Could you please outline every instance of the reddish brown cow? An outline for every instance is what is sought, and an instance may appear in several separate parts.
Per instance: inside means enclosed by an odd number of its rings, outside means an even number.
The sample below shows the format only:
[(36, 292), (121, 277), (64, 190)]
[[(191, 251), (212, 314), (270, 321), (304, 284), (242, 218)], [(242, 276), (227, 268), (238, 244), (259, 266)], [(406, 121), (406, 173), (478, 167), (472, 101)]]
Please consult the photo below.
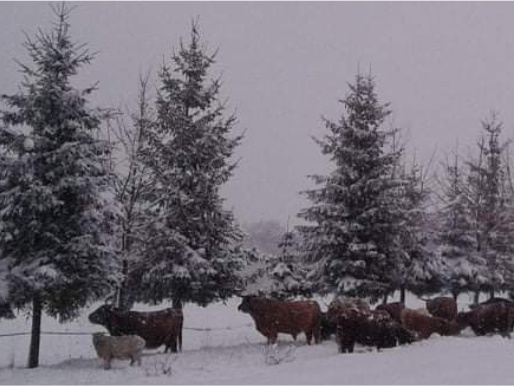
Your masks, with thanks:
[(480, 305), (468, 312), (462, 312), (458, 314), (457, 319), (460, 328), (464, 328), (470, 326), (476, 335), (485, 335), (485, 334), (498, 332), (505, 337), (509, 337), (514, 325), (514, 308), (503, 302), (493, 303)]
[(371, 311), (365, 311), (354, 308), (344, 308), (339, 313), (337, 317), (337, 338), (338, 348), (340, 353), (353, 352), (355, 343), (371, 346), (376, 346), (378, 350), (385, 348), (394, 347), (400, 344), (412, 343), (415, 340), (413, 334), (400, 325), (398, 322), (394, 321), (386, 311), (379, 310)]
[(103, 305), (89, 315), (89, 322), (104, 326), (112, 336), (133, 335), (137, 335), (145, 340), (147, 349), (153, 349), (165, 344), (165, 352), (169, 351), (174, 352), (181, 351), (182, 347), (182, 338), (183, 316), (182, 310), (178, 309), (169, 308), (162, 310), (151, 312), (124, 311), (109, 305)]
[(431, 315), (435, 317), (439, 317), (445, 319), (449, 321), (453, 321), (456, 319), (458, 310), (456, 301), (450, 297), (437, 297), (433, 299), (422, 299), (426, 301), (426, 308)]
[(401, 313), (404, 306), (401, 302), (394, 302), (392, 303), (382, 304), (376, 307), (376, 310), (381, 310), (385, 311), (390, 315), (392, 319), (399, 323), (401, 323)]
[(402, 325), (407, 329), (415, 334), (418, 340), (427, 339), (431, 334), (436, 333), (445, 336), (458, 334), (460, 330), (455, 322), (451, 322), (442, 318), (428, 316), (418, 311), (406, 308), (404, 308), (401, 313)]
[(313, 335), (316, 344), (320, 342), (321, 309), (316, 301), (282, 301), (254, 296), (244, 296), (242, 302), (238, 308), (242, 312), (249, 313), (255, 322), (257, 330), (267, 338), (269, 344), (275, 344), (279, 332), (292, 335), (294, 339), (301, 333), (305, 333), (308, 345), (310, 345)]

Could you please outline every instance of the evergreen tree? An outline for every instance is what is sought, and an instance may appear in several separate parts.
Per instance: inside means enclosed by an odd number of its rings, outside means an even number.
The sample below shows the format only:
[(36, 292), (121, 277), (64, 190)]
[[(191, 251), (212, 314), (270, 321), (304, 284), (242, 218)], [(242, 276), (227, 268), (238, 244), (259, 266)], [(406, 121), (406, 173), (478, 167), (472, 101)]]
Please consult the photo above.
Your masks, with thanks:
[(149, 238), (146, 242), (142, 279), (144, 298), (154, 302), (172, 298), (175, 307), (181, 307), (183, 302), (190, 301), (203, 305), (218, 299), (224, 299), (231, 295), (236, 278), (235, 273), (240, 263), (232, 251), (234, 242), (240, 240), (240, 232), (230, 211), (223, 208), (224, 201), (220, 195), (220, 189), (231, 177), (236, 166), (230, 159), (242, 136), (229, 137), (236, 120), (234, 116), (224, 117), (225, 107), (219, 100), (220, 80), (208, 81), (208, 71), (215, 61), (215, 55), (206, 55), (197, 26), (193, 23), (190, 41), (187, 46), (181, 42), (179, 52), (172, 55), (173, 67), (163, 66), (159, 75), (160, 83), (156, 107), (157, 115), (156, 123), (148, 132), (148, 144), (144, 161), (151, 172), (155, 187), (147, 199), (151, 204), (149, 210), (157, 220), (150, 227)]
[(446, 269), (444, 262), (436, 252), (435, 229), (428, 208), (430, 201), (430, 192), (425, 170), (415, 161), (407, 171), (404, 165), (401, 170), (400, 175), (404, 182), (399, 192), (400, 207), (399, 212), (401, 219), (399, 224), (402, 230), (398, 235), (399, 249), (402, 258), (394, 275), (400, 275), (392, 282), (399, 281), (400, 299), (405, 304), (405, 291), (408, 290), (419, 295), (432, 292), (438, 292), (445, 280), (444, 274)]
[(481, 123), (485, 134), (479, 145), (479, 162), (469, 162), (470, 172), (469, 184), (474, 198), (471, 203), (475, 215), (476, 225), (476, 238), (477, 252), (486, 263), (482, 274), (486, 278), (481, 290), (489, 291), (492, 297), (495, 291), (505, 289), (512, 274), (512, 264), (509, 259), (513, 252), (512, 245), (512, 235), (514, 220), (512, 194), (508, 186), (506, 165), (502, 160), (506, 146), (501, 144), (499, 139), (502, 129), (502, 125), (494, 114), (490, 120)]
[(313, 205), (302, 212), (299, 216), (313, 224), (299, 227), (307, 240), (306, 251), (309, 259), (317, 265), (317, 285), (322, 293), (335, 292), (352, 296), (370, 296), (375, 299), (390, 290), (390, 279), (397, 266), (397, 245), (399, 204), (395, 192), (402, 183), (398, 178), (391, 178), (393, 168), (398, 162), (401, 152), (390, 150), (393, 131), (384, 130), (382, 126), (390, 112), (387, 105), (380, 104), (375, 91), (375, 84), (372, 77), (358, 74), (355, 83), (349, 85), (351, 91), (342, 102), (345, 112), (338, 123), (325, 120), (329, 134), (317, 142), (335, 165), (335, 169), (327, 176), (313, 176), (314, 182), (322, 187), (305, 192)]
[(456, 299), (460, 292), (469, 291), (475, 291), (479, 289), (481, 280), (480, 273), (483, 269), (485, 263), (477, 252), (476, 237), (473, 225), (473, 216), (465, 183), (465, 177), (463, 169), (459, 164), (459, 155), (456, 149), (452, 163), (447, 161), (444, 167), (444, 175), (441, 184), (441, 194), (442, 206), (438, 213), (439, 223), (438, 236), (439, 252), (447, 267), (447, 276), (445, 286)]
[(21, 65), (24, 78), (18, 94), (1, 96), (8, 109), (1, 112), (1, 119), (5, 127), (0, 138), (2, 153), (0, 159), (0, 266), (6, 266), (7, 278), (9, 286), (8, 301), (15, 306), (22, 308), (32, 305), (32, 336), (28, 367), (38, 367), (41, 318), (43, 311), (64, 321), (76, 317), (80, 308), (104, 295), (115, 279), (110, 273), (117, 269), (117, 258), (111, 246), (116, 214), (109, 192), (112, 180), (107, 164), (110, 148), (108, 143), (97, 139), (98, 130), (102, 121), (101, 111), (90, 108), (87, 99), (94, 89), (76, 90), (70, 82), (83, 65), (91, 63), (92, 56), (84, 46), (72, 43), (69, 33), (68, 10), (64, 5), (54, 9), (57, 20), (50, 34), (40, 31), (33, 40), (27, 39), (25, 45), (32, 61), (31, 65)]

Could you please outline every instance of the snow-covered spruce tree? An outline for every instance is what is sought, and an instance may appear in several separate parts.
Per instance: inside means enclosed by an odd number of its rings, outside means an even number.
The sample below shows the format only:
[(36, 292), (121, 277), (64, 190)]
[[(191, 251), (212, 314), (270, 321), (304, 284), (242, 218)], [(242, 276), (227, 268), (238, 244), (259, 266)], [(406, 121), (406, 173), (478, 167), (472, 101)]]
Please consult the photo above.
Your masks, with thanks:
[(317, 289), (322, 293), (334, 292), (352, 296), (369, 296), (375, 300), (389, 291), (391, 274), (398, 266), (397, 244), (399, 207), (396, 191), (403, 182), (391, 177), (393, 168), (402, 152), (389, 150), (393, 131), (383, 129), (383, 123), (390, 112), (387, 105), (380, 104), (375, 91), (375, 84), (372, 77), (358, 74), (354, 84), (349, 84), (350, 92), (342, 102), (345, 112), (338, 123), (325, 120), (329, 133), (323, 140), (317, 140), (323, 151), (336, 166), (328, 176), (317, 175), (312, 178), (321, 187), (305, 192), (313, 205), (302, 211), (299, 216), (312, 224), (298, 227), (306, 239), (306, 252), (309, 260), (317, 265)]
[(436, 237), (433, 219), (428, 210), (431, 193), (427, 179), (427, 170), (414, 161), (410, 167), (403, 165), (400, 171), (400, 177), (404, 182), (399, 192), (400, 212), (401, 218), (399, 224), (402, 230), (398, 235), (398, 248), (401, 258), (397, 270), (393, 272), (393, 281), (398, 283), (396, 287), (400, 289), (400, 301), (405, 304), (405, 291), (408, 290), (419, 295), (438, 292), (441, 288), (444, 281), (446, 268), (444, 262), (436, 252)]
[(156, 123), (148, 132), (148, 144), (144, 161), (156, 185), (147, 199), (151, 204), (150, 211), (156, 219), (149, 229), (142, 266), (142, 296), (153, 303), (172, 298), (175, 307), (181, 307), (183, 302), (193, 302), (203, 305), (230, 296), (237, 282), (236, 271), (241, 262), (232, 251), (235, 242), (242, 237), (231, 212), (223, 208), (224, 201), (220, 195), (220, 188), (231, 178), (236, 164), (229, 161), (242, 136), (230, 136), (236, 119), (233, 115), (224, 118), (225, 108), (219, 100), (220, 80), (208, 80), (208, 71), (214, 63), (215, 55), (207, 55), (201, 41), (197, 25), (193, 23), (190, 42), (186, 45), (181, 42), (179, 52), (172, 55), (173, 67), (164, 64), (159, 74), (159, 87), (156, 107), (157, 115)]
[(453, 155), (453, 160), (447, 160), (443, 166), (444, 174), (440, 182), (441, 196), (441, 206), (438, 212), (438, 234), (439, 254), (445, 262), (446, 270), (446, 279), (445, 286), (452, 294), (454, 298), (458, 297), (459, 293), (467, 291), (476, 291), (480, 288), (481, 274), (485, 265), (485, 261), (477, 252), (476, 235), (474, 229), (474, 220), (467, 189), (465, 185), (466, 179), (463, 168), (459, 163), (460, 156), (457, 148)]
[(478, 161), (468, 161), (469, 170), (468, 185), (471, 209), (474, 215), (477, 252), (484, 260), (486, 264), (482, 274), (485, 278), (482, 283), (481, 290), (489, 292), (492, 297), (496, 291), (509, 287), (509, 279), (514, 271), (511, 260), (513, 252), (513, 242), (512, 238), (514, 221), (513, 214), (513, 197), (508, 181), (507, 162), (502, 161), (506, 145), (500, 144), (502, 125), (493, 114), (492, 119), (482, 122), (482, 126), (485, 133), (479, 144), (479, 154)]
[(68, 9), (63, 5), (54, 9), (56, 21), (50, 34), (40, 31), (33, 40), (27, 39), (25, 45), (33, 63), (21, 66), (24, 77), (18, 94), (1, 96), (7, 108), (0, 113), (5, 128), (4, 133), (10, 132), (14, 135), (1, 135), (0, 182), (0, 261), (7, 266), (7, 278), (9, 286), (8, 301), (16, 307), (31, 307), (32, 323), (32, 337), (28, 364), (30, 368), (38, 366), (41, 319), (43, 311), (64, 321), (77, 316), (80, 308), (104, 295), (113, 283), (111, 275), (117, 268), (117, 259), (111, 245), (116, 213), (109, 194), (111, 179), (107, 164), (110, 148), (108, 143), (96, 138), (102, 119), (101, 111), (88, 107), (88, 97), (94, 89), (76, 90), (71, 83), (71, 79), (83, 65), (89, 63), (92, 57), (84, 46), (73, 43), (69, 36)]
[(120, 203), (121, 209), (118, 243), (118, 247), (121, 253), (122, 273), (122, 279), (116, 295), (116, 303), (119, 308), (130, 309), (135, 301), (138, 284), (138, 275), (137, 266), (141, 258), (144, 246), (147, 224), (155, 219), (145, 217), (147, 204), (145, 199), (153, 187), (153, 181), (149, 179), (147, 168), (143, 161), (144, 150), (147, 143), (147, 132), (156, 120), (148, 89), (149, 75), (139, 77), (139, 90), (136, 108), (127, 113), (130, 117), (130, 122), (125, 122), (123, 114), (118, 115), (112, 129), (117, 146), (115, 192), (116, 200)]
[(299, 251), (299, 235), (294, 231), (286, 231), (278, 245), (280, 252), (276, 257), (268, 260), (265, 275), (261, 278), (262, 284), (257, 286), (264, 295), (279, 299), (286, 299), (301, 296), (311, 296), (312, 292), (312, 286), (307, 279), (308, 269), (304, 266), (302, 257)]

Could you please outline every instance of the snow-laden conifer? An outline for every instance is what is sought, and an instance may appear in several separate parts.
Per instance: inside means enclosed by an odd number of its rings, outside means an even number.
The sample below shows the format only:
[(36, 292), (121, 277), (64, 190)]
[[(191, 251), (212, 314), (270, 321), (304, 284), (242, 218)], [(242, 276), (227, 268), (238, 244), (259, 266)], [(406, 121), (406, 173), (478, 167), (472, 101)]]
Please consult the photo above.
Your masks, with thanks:
[(235, 272), (241, 262), (233, 254), (234, 242), (239, 240), (240, 232), (234, 221), (232, 212), (224, 208), (224, 200), (220, 194), (220, 189), (231, 177), (236, 166), (231, 160), (234, 150), (241, 140), (241, 136), (233, 136), (232, 132), (236, 119), (233, 115), (226, 117), (224, 104), (219, 101), (220, 81), (208, 79), (209, 71), (215, 60), (215, 55), (206, 55), (197, 26), (194, 22), (188, 44), (181, 43), (178, 51), (172, 55), (173, 65), (163, 65), (159, 74), (159, 83), (156, 110), (156, 123), (148, 132), (148, 142), (144, 162), (150, 171), (155, 186), (147, 199), (151, 205), (149, 211), (156, 220), (150, 225), (146, 245), (141, 279), (145, 298), (155, 302), (172, 298), (176, 307), (189, 300), (204, 305), (212, 301), (225, 298), (230, 295), (236, 281)]
[(330, 174), (313, 176), (313, 180), (320, 187), (305, 192), (312, 204), (299, 215), (311, 224), (300, 227), (307, 240), (306, 248), (308, 256), (317, 266), (317, 283), (321, 292), (336, 292), (350, 295), (378, 297), (388, 291), (391, 274), (397, 267), (396, 241), (398, 232), (398, 203), (395, 191), (402, 182), (396, 178), (391, 178), (393, 166), (397, 163), (401, 152), (390, 150), (393, 131), (384, 129), (384, 121), (390, 113), (388, 106), (379, 102), (372, 77), (358, 74), (354, 84), (349, 84), (350, 92), (342, 102), (344, 112), (338, 122), (324, 120), (329, 133), (322, 139), (317, 141), (325, 155), (329, 156), (334, 168)]
[(116, 271), (117, 260), (111, 244), (116, 211), (112, 204), (111, 179), (107, 163), (110, 148), (108, 143), (97, 138), (102, 118), (102, 111), (89, 107), (88, 98), (95, 87), (82, 90), (75, 88), (71, 81), (81, 68), (92, 60), (92, 56), (84, 46), (73, 43), (69, 33), (68, 10), (64, 5), (55, 9), (56, 20), (50, 33), (40, 31), (33, 39), (27, 38), (25, 45), (32, 63), (20, 65), (24, 77), (17, 94), (1, 96), (6, 108), (1, 111), (1, 120), (4, 125), (1, 136), (0, 179), (0, 261), (6, 270), (9, 286), (8, 301), (17, 307), (25, 308), (32, 305), (33, 332), (28, 367), (38, 366), (39, 336), (42, 311), (66, 321), (78, 315), (78, 310), (92, 300), (100, 298), (112, 284), (111, 273)]
[(482, 275), (485, 262), (477, 252), (477, 240), (474, 228), (474, 221), (472, 209), (470, 203), (469, 190), (466, 186), (466, 177), (464, 168), (459, 164), (460, 156), (456, 148), (451, 160), (449, 159), (445, 162), (441, 183), (441, 206), (438, 213), (438, 250), (447, 267), (445, 288), (452, 293), (455, 298), (462, 292), (469, 291), (475, 291), (480, 288), (480, 283), (485, 279)]

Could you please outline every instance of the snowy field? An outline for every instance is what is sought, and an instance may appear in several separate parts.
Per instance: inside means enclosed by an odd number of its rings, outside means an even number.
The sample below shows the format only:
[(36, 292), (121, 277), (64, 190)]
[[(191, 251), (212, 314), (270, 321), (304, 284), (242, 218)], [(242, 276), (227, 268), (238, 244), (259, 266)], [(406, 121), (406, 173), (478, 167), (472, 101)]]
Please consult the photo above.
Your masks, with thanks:
[[(335, 342), (329, 341), (317, 346), (306, 346), (303, 337), (295, 344), (288, 336), (282, 335), (275, 355), (281, 362), (273, 365), (269, 363), (270, 356), (265, 354), (265, 338), (255, 331), (250, 316), (237, 311), (238, 299), (233, 299), (225, 305), (217, 304), (204, 308), (189, 305), (185, 309), (185, 328), (213, 328), (213, 331), (184, 330), (183, 354), (162, 354), (164, 348), (146, 352), (141, 367), (129, 367), (128, 361), (115, 362), (112, 370), (106, 372), (97, 358), (89, 336), (42, 336), (40, 369), (25, 369), (29, 342), (29, 336), (0, 338), (0, 384), (510, 384), (514, 383), (514, 340), (504, 339), (498, 336), (476, 337), (468, 330), (458, 337), (444, 337), (434, 336), (425, 341), (379, 352), (360, 346), (355, 354), (338, 354)], [(81, 318), (71, 323), (62, 325), (47, 316), (43, 321), (43, 331), (93, 332), (104, 330), (87, 322), (87, 316), (93, 308), (84, 310)], [(0, 321), (0, 334), (29, 330), (30, 322), (21, 313), (15, 321)], [(407, 306), (414, 308), (423, 306), (423, 302), (409, 296)], [(459, 309), (466, 309), (467, 295), (459, 298)], [(151, 307), (135, 307), (141, 310)]]

